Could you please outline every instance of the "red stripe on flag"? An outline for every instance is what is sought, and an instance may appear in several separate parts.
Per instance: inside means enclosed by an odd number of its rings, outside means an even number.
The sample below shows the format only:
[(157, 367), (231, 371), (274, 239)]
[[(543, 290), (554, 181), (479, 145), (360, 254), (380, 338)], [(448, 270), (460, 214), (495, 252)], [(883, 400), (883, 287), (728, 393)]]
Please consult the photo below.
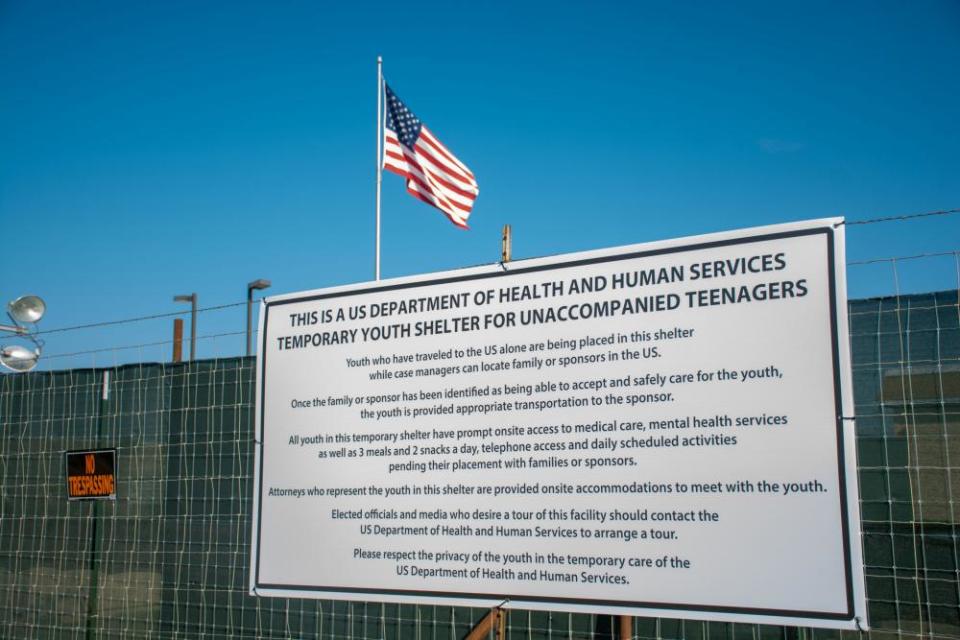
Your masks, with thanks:
[[(392, 153), (388, 153), (389, 161), (384, 163), (384, 167), (392, 172), (415, 180), (424, 188), (438, 195), (442, 200), (450, 202), (451, 208), (459, 209), (469, 214), (475, 199), (473, 195), (460, 195), (446, 189), (443, 184), (429, 174), (425, 174), (421, 168), (414, 162), (404, 160), (396, 163), (399, 158)], [(468, 201), (464, 203), (454, 199), (454, 194)]]
[[(430, 177), (435, 180), (448, 190), (472, 201), (476, 198), (476, 193), (464, 190), (446, 180), (444, 176), (435, 172), (424, 166), (420, 161), (419, 156), (404, 149), (404, 155), (406, 160), (414, 165), (425, 174), (429, 173)], [(393, 157), (393, 152), (387, 152)]]
[(386, 140), (388, 151), (391, 146), (401, 150), (405, 153), (410, 152), (414, 154), (421, 165), (428, 164), (432, 166), (423, 166), (424, 169), (429, 170), (431, 174), (441, 177), (444, 181), (460, 191), (476, 195), (478, 190), (475, 180), (466, 177), (457, 169), (453, 167), (445, 160), (437, 156), (430, 147), (422, 144), (419, 139), (412, 150), (392, 137), (388, 136)]
[(388, 166), (387, 169), (396, 174), (406, 178), (407, 191), (422, 201), (436, 208), (444, 213), (452, 222), (464, 228), (468, 228), (465, 221), (469, 213), (462, 214), (453, 210), (448, 210), (443, 201), (437, 198), (433, 191), (423, 184), (417, 177), (398, 168)]
[(446, 148), (432, 132), (424, 125), (421, 130), (421, 138), (452, 162), (464, 172), (473, 180), (474, 176), (470, 170), (451, 153)]
[[(463, 214), (453, 208), (448, 208), (445, 202), (436, 196), (435, 190), (432, 189), (415, 175), (393, 166), (389, 165), (385, 167), (390, 171), (407, 179), (407, 190), (413, 194), (415, 191), (412, 186), (418, 187), (428, 193), (416, 192), (419, 199), (444, 212), (449, 218), (460, 226), (467, 228), (465, 220), (469, 215), (470, 210), (466, 209)], [(463, 224), (455, 222), (458, 216), (462, 216), (464, 220)], [(463, 207), (456, 207), (457, 210)]]
[(472, 206), (476, 198), (476, 192), (464, 192), (455, 185), (451, 185), (428, 167), (420, 163), (418, 155), (410, 152), (404, 147), (399, 147), (403, 152), (403, 156), (392, 148), (388, 148), (385, 154), (384, 167), (392, 165), (396, 166), (402, 170), (413, 172), (421, 178), (425, 185), (442, 192), (442, 195), (447, 196), (461, 208)]
[(411, 171), (409, 171), (403, 174), (408, 180), (414, 182), (423, 189), (427, 191), (441, 203), (450, 209), (452, 214), (456, 210), (462, 211), (465, 216), (468, 216), (472, 209), (472, 206), (463, 204), (450, 199), (437, 188), (422, 177)]
[(439, 210), (454, 224), (460, 228), (465, 229), (469, 229), (469, 227), (465, 221), (461, 221), (456, 218), (433, 202), (416, 191), (411, 189), (408, 186), (407, 192), (414, 197)]
[(475, 187), (476, 183), (473, 179), (465, 174), (457, 167), (451, 164), (443, 157), (421, 137), (415, 144), (415, 151), (433, 164), (439, 169), (447, 173), (450, 179), (457, 180), (469, 188)]

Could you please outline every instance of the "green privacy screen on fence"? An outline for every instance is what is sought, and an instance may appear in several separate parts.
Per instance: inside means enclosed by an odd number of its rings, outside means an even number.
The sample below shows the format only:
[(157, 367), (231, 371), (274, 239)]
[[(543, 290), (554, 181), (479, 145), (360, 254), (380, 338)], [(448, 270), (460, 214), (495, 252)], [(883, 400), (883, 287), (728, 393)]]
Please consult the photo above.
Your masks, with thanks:
[[(76, 370), (0, 376), (0, 638), (367, 638), (431, 640), (462, 638), (486, 612), (467, 608), (253, 598), (247, 594), (249, 553), (254, 387), (253, 360), (237, 358), (181, 364), (141, 364), (109, 369)], [(931, 294), (853, 301), (850, 311), (868, 603), (873, 637), (960, 638), (960, 309), (956, 290)], [(119, 485), (116, 501), (66, 501), (64, 451), (116, 447)], [(618, 634), (617, 619), (607, 616), (511, 611), (507, 635), (525, 640), (611, 637)], [(632, 633), (638, 638), (772, 638), (844, 635), (840, 632), (637, 618)]]

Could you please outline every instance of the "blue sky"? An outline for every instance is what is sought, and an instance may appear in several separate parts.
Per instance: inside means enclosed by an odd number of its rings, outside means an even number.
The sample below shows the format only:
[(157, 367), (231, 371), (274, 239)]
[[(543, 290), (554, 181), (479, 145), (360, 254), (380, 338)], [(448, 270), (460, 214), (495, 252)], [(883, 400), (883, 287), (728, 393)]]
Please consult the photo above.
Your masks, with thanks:
[[(0, 302), (28, 292), (43, 295), (50, 306), (44, 330), (178, 310), (171, 296), (196, 290), (202, 307), (243, 301), (246, 281), (267, 277), (279, 293), (368, 280), (373, 275), (376, 55), (384, 55), (385, 76), (399, 96), (475, 173), (481, 188), (468, 232), (457, 229), (439, 213), (406, 195), (400, 177), (383, 175), (383, 276), (392, 277), (487, 263), (498, 258), (501, 225), (513, 224), (515, 258), (531, 257), (815, 217), (845, 215), (854, 219), (960, 207), (960, 82), (960, 4), (955, 2), (515, 3), (378, 3), (0, 2), (0, 224), (6, 237), (0, 257)], [(47, 335), (47, 355), (106, 349), (82, 358), (51, 358), (48, 369), (167, 358), (169, 346), (115, 349), (169, 340), (171, 319)], [(848, 229), (848, 253), (851, 260), (957, 250), (960, 216)], [(200, 315), (201, 346), (201, 357), (241, 353), (244, 324), (240, 307)], [(957, 276), (950, 258), (905, 265), (904, 287), (918, 289), (956, 287)], [(849, 273), (854, 295), (892, 293), (889, 266)]]

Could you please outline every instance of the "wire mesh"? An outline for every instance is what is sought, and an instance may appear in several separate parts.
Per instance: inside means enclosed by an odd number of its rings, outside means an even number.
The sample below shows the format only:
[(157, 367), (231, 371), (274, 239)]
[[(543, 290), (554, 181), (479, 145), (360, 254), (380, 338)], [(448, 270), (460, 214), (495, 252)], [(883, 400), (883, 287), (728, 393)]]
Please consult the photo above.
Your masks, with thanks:
[[(450, 640), (464, 637), (487, 611), (471, 608), (258, 598), (247, 595), (249, 552), (254, 391), (253, 360), (246, 358), (217, 358), (181, 364), (154, 363), (0, 376), (0, 638), (310, 638)], [(850, 301), (850, 338), (852, 346), (868, 605), (873, 638), (960, 639), (960, 307), (957, 290), (903, 295), (899, 286), (901, 265), (893, 258), (882, 265), (893, 273), (894, 295)], [(636, 618), (632, 637), (655, 640), (794, 640), (857, 635), (849, 632), (663, 619)], [(116, 501), (67, 502), (63, 451), (100, 446), (117, 447), (120, 482)], [(619, 620), (613, 616), (511, 611), (506, 634), (513, 640), (596, 640), (619, 637)], [(105, 374), (109, 393), (102, 399)]]

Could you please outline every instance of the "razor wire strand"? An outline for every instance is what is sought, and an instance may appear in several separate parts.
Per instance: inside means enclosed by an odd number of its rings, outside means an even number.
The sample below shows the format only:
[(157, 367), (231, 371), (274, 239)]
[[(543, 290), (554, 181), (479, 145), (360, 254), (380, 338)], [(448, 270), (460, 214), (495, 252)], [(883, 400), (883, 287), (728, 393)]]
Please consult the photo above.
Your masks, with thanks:
[(899, 221), (906, 221), (931, 217), (945, 216), (960, 213), (960, 209), (950, 209), (946, 210), (942, 210), (918, 213), (889, 216), (862, 220), (848, 220), (843, 223), (847, 226), (851, 226), (881, 223)]

